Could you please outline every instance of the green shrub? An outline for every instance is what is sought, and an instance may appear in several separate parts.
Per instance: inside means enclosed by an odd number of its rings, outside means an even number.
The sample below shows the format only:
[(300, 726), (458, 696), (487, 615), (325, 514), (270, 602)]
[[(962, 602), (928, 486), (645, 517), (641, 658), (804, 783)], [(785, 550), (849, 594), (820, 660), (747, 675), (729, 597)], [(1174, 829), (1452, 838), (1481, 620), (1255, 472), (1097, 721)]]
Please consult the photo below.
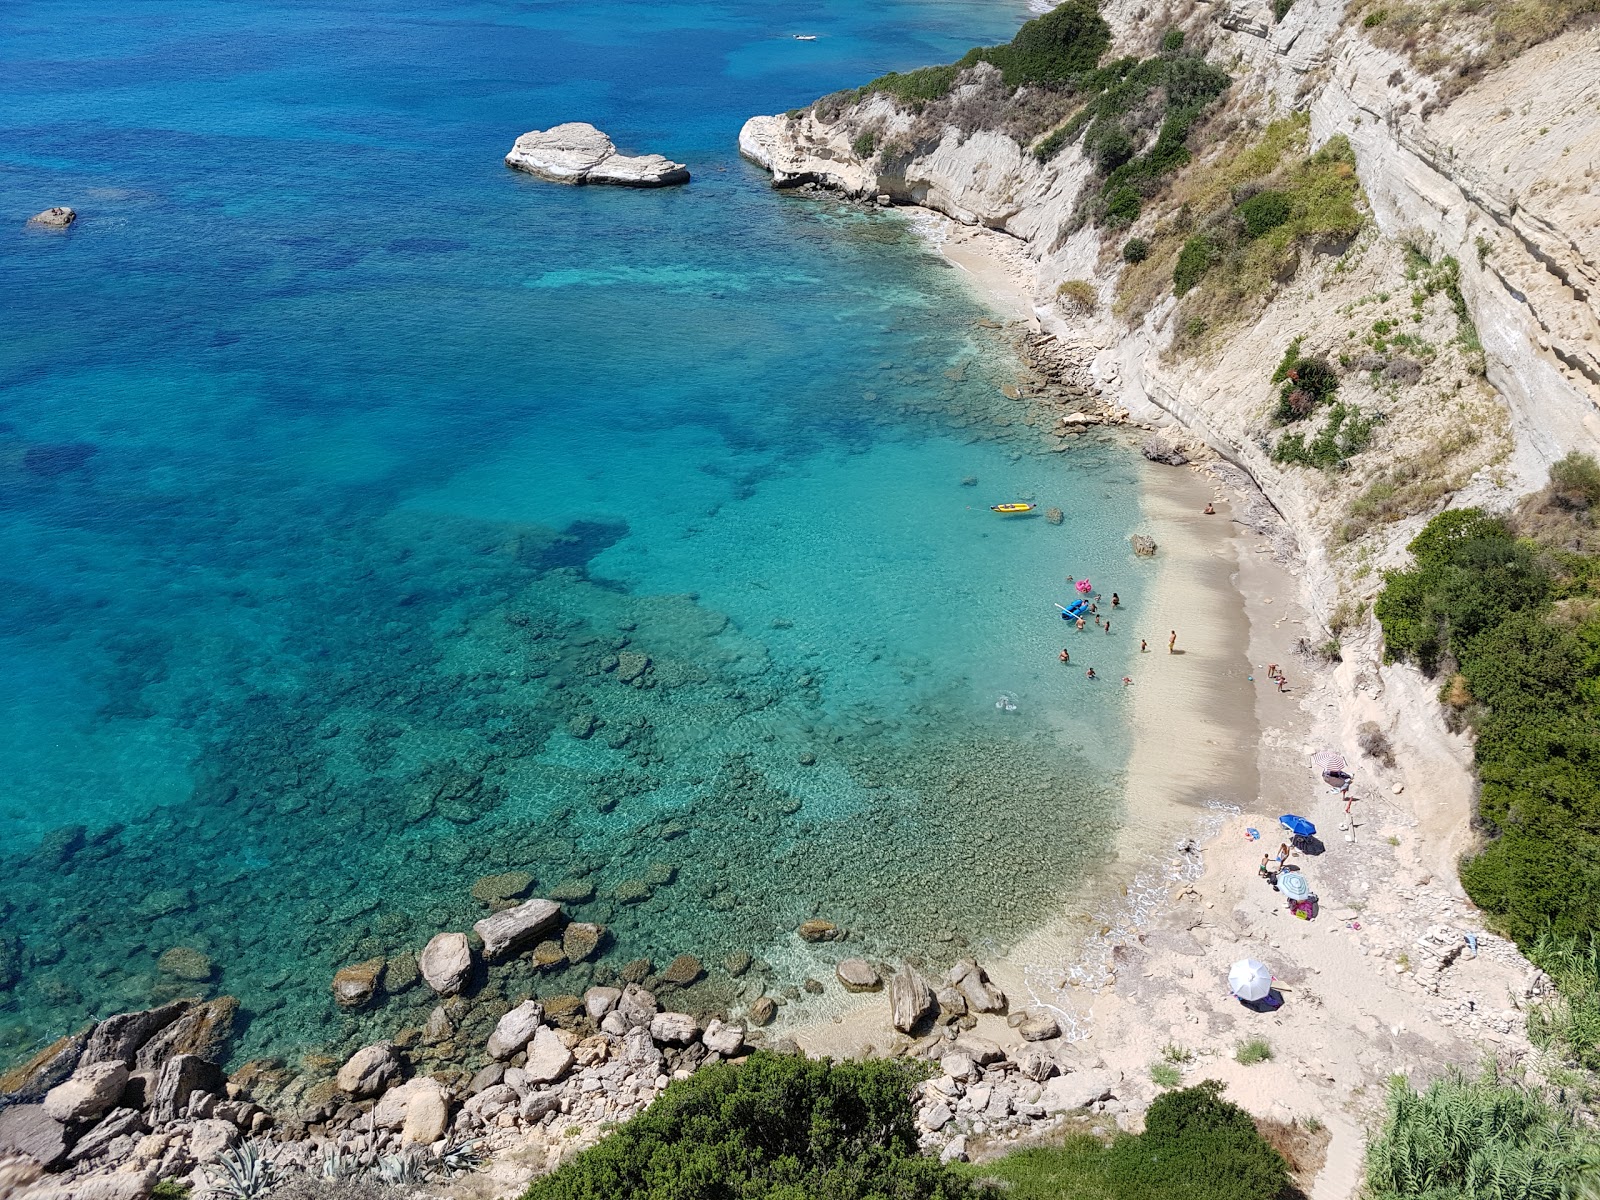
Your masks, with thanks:
[(1251, 241), (1286, 223), (1291, 217), (1291, 200), (1288, 194), (1280, 191), (1264, 190), (1239, 203), (1237, 210), (1243, 222), (1245, 237)]
[(877, 146), (877, 134), (875, 130), (868, 129), (863, 131), (852, 141), (852, 151), (857, 158), (865, 160), (872, 156)]
[(1551, 466), (1549, 474), (1550, 486), (1555, 499), (1565, 507), (1586, 509), (1600, 505), (1600, 465), (1595, 458), (1577, 451), (1573, 451)]
[(918, 1070), (904, 1061), (873, 1060), (835, 1063), (758, 1052), (743, 1064), (717, 1064), (673, 1084), (644, 1112), (548, 1176), (532, 1181), (523, 1200), (796, 1200), (823, 1196), (834, 1200), (963, 1200), (976, 1194), (965, 1177), (918, 1153), (911, 1097)]
[(1353, 406), (1336, 403), (1329, 411), (1326, 423), (1309, 442), (1305, 435), (1297, 432), (1285, 434), (1272, 451), (1272, 461), (1324, 469), (1339, 467), (1370, 444), (1375, 418), (1363, 415)]
[(1164, 1088), (1177, 1088), (1182, 1080), (1181, 1072), (1177, 1066), (1168, 1062), (1157, 1062), (1150, 1067), (1150, 1076), (1153, 1082)]
[(1272, 0), (1272, 7), (1275, 23), (1281, 23), (1292, 7), (1293, 0)]
[(1257, 1038), (1246, 1041), (1238, 1046), (1235, 1056), (1236, 1061), (1243, 1065), (1254, 1065), (1273, 1059), (1273, 1051), (1269, 1043), (1263, 1039)]
[(1384, 630), (1386, 657), (1411, 661), (1429, 675), (1456, 669), (1462, 678), (1448, 689), (1465, 700), (1464, 712), (1476, 728), (1475, 758), (1481, 785), (1477, 816), (1493, 840), (1461, 866), (1462, 885), (1497, 925), (1530, 950), (1544, 932), (1586, 939), (1600, 929), (1600, 618), (1593, 603), (1600, 562), (1584, 555), (1552, 553), (1517, 537), (1508, 521), (1468, 508), (1441, 513), (1411, 542), (1412, 568), (1389, 572), (1374, 610)]
[(1184, 31), (1177, 28), (1171, 28), (1164, 33), (1160, 44), (1161, 52), (1169, 54), (1176, 53), (1182, 49), (1186, 40)]
[(172, 1178), (158, 1180), (150, 1194), (156, 1200), (187, 1200), (192, 1190), (190, 1186)]
[(891, 72), (865, 85), (857, 94), (860, 99), (871, 93), (883, 93), (893, 97), (909, 108), (918, 109), (926, 102), (941, 99), (949, 94), (959, 70), (958, 64), (923, 67), (906, 73)]
[(1558, 988), (1558, 996), (1532, 1006), (1528, 1014), (1528, 1031), (1535, 1044), (1592, 1071), (1600, 1071), (1600, 936), (1562, 936), (1546, 931), (1532, 946), (1529, 957), (1552, 978)]
[(1338, 375), (1324, 358), (1302, 356), (1300, 352), (1301, 338), (1296, 338), (1287, 349), (1284, 357), (1272, 375), (1271, 382), (1280, 383), (1279, 402), (1273, 416), (1279, 424), (1287, 424), (1307, 417), (1319, 406), (1332, 400), (1339, 386)]
[(1138, 192), (1130, 187), (1122, 187), (1111, 193), (1106, 199), (1104, 216), (1107, 225), (1114, 228), (1126, 227), (1138, 219), (1142, 209), (1142, 203)]
[(972, 1178), (997, 1181), (1006, 1200), (1237, 1200), (1278, 1200), (1288, 1194), (1289, 1178), (1285, 1160), (1259, 1135), (1248, 1113), (1221, 1098), (1222, 1084), (1207, 1080), (1194, 1087), (1166, 1092), (1149, 1105), (1143, 1134), (1118, 1136), (1108, 1145), (1091, 1135), (1072, 1135), (1059, 1147), (1025, 1149), (965, 1170)]
[(1122, 256), (1125, 262), (1136, 264), (1145, 261), (1149, 252), (1149, 243), (1144, 239), (1135, 237), (1128, 240), (1122, 248)]
[(1174, 269), (1174, 290), (1176, 295), (1183, 296), (1197, 284), (1213, 263), (1217, 249), (1213, 239), (1206, 235), (1195, 235), (1186, 241), (1181, 251)]
[(1582, 1187), (1599, 1185), (1600, 1143), (1568, 1113), (1556, 1109), (1531, 1090), (1500, 1080), (1491, 1073), (1474, 1082), (1458, 1076), (1433, 1082), (1421, 1095), (1398, 1076), (1391, 1083), (1384, 1129), (1368, 1151), (1366, 1170), (1367, 1195), (1373, 1200), (1562, 1200), (1582, 1194)]

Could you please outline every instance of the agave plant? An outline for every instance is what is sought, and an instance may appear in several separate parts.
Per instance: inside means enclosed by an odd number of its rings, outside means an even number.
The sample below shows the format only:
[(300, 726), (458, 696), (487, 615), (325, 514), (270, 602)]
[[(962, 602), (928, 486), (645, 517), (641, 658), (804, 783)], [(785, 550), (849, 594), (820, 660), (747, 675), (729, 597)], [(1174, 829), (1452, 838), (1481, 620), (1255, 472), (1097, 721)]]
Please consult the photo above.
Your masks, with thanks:
[(342, 1180), (351, 1178), (359, 1174), (360, 1166), (355, 1156), (334, 1151), (324, 1156), (321, 1162), (320, 1177), (326, 1180)]
[(414, 1185), (426, 1182), (428, 1173), (426, 1167), (416, 1153), (404, 1152), (400, 1154), (385, 1156), (379, 1160), (373, 1170), (373, 1176), (382, 1183), (393, 1185)]
[(275, 1164), (259, 1142), (250, 1139), (237, 1148), (224, 1151), (218, 1158), (217, 1166), (221, 1168), (221, 1175), (212, 1174), (212, 1182), (216, 1191), (235, 1200), (252, 1200), (265, 1194), (278, 1182), (278, 1174)]
[(447, 1144), (439, 1157), (440, 1164), (447, 1176), (453, 1176), (477, 1170), (485, 1159), (478, 1148), (482, 1139), (454, 1140)]

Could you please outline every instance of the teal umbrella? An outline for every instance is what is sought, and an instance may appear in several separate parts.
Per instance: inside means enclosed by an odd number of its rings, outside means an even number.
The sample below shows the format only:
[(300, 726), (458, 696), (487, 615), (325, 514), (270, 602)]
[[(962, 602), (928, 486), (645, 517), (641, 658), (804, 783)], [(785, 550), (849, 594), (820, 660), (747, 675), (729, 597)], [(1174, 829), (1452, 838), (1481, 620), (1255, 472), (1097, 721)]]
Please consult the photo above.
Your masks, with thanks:
[(1284, 872), (1279, 879), (1279, 890), (1290, 899), (1296, 901), (1303, 901), (1310, 896), (1311, 890), (1308, 882), (1300, 872)]

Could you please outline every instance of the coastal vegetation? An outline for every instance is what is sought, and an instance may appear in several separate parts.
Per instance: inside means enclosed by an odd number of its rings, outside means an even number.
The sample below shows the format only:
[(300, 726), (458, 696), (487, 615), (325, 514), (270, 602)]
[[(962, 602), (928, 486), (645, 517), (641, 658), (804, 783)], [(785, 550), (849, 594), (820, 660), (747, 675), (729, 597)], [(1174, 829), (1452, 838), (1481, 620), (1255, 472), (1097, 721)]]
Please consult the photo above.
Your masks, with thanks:
[(1600, 1182), (1600, 1144), (1592, 1130), (1579, 1125), (1570, 1111), (1555, 1106), (1540, 1094), (1490, 1070), (1474, 1080), (1459, 1075), (1435, 1081), (1419, 1094), (1401, 1076), (1392, 1080), (1383, 1130), (1366, 1155), (1366, 1183), (1369, 1200), (1561, 1200), (1591, 1193)]
[(1504, 518), (1469, 509), (1443, 511), (1409, 544), (1413, 566), (1389, 573), (1374, 609), (1384, 631), (1386, 657), (1411, 662), (1441, 683), (1440, 696), (1452, 725), (1476, 733), (1475, 758), (1481, 785), (1477, 817), (1488, 841), (1461, 865), (1462, 883), (1474, 901), (1556, 981), (1561, 995), (1531, 1018), (1529, 1032), (1579, 1065), (1600, 1069), (1600, 853), (1600, 562), (1595, 558), (1594, 511), (1600, 504), (1600, 464), (1576, 452), (1552, 466), (1549, 485)]
[(793, 1200), (806, 1196), (845, 1200), (1133, 1200), (1279, 1200), (1289, 1188), (1288, 1166), (1243, 1109), (1222, 1098), (1223, 1084), (1213, 1080), (1162, 1094), (1148, 1107), (1143, 1133), (1104, 1137), (1088, 1131), (1068, 1135), (1061, 1145), (1029, 1148), (973, 1167), (945, 1165), (918, 1152), (912, 1095), (922, 1073), (904, 1059), (833, 1062), (759, 1052), (742, 1063), (713, 1065), (673, 1084), (650, 1108), (527, 1189), (523, 1200)]
[(1209, 1079), (1193, 1087), (1165, 1092), (1149, 1105), (1142, 1134), (1120, 1134), (1108, 1141), (1087, 1132), (1068, 1136), (1060, 1146), (1029, 1148), (965, 1170), (987, 1189), (985, 1194), (1010, 1200), (1226, 1200), (1278, 1200), (1288, 1194), (1290, 1182), (1286, 1160), (1261, 1135), (1247, 1112), (1222, 1097), (1223, 1084)]

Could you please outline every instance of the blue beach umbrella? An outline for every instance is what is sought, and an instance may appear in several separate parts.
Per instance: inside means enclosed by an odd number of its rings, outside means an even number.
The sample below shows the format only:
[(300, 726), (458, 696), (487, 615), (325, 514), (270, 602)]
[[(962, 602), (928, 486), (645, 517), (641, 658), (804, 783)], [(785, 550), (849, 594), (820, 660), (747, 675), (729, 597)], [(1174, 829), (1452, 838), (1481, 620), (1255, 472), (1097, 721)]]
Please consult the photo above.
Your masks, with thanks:
[(1280, 817), (1280, 824), (1297, 837), (1310, 837), (1316, 835), (1316, 826), (1306, 818), (1291, 814), (1285, 814)]
[(1304, 875), (1298, 872), (1287, 872), (1279, 876), (1279, 888), (1282, 894), (1294, 901), (1302, 901), (1307, 899), (1311, 893), (1310, 886)]

